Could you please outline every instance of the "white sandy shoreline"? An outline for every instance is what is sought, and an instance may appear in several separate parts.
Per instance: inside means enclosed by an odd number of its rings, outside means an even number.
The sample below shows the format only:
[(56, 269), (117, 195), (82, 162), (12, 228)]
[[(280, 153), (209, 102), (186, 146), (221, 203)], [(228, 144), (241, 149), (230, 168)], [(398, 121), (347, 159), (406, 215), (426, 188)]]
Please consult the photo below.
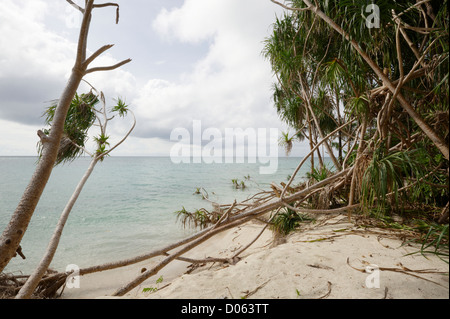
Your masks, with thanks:
[[(274, 246), (272, 233), (268, 230), (247, 250), (241, 255), (242, 259), (234, 265), (207, 264), (186, 275), (188, 263), (180, 261), (174, 261), (122, 298), (179, 299), (242, 299), (317, 299), (321, 298), (336, 299), (449, 299), (449, 265), (434, 255), (425, 257), (420, 254), (406, 255), (419, 250), (419, 246), (405, 245), (399, 240), (383, 234), (386, 230), (366, 232), (347, 222), (345, 217), (338, 216), (321, 223), (310, 226), (287, 237), (285, 242)], [(140, 274), (142, 268), (149, 268), (164, 257), (160, 257), (122, 268), (84, 276), (80, 278), (80, 289), (65, 289), (62, 298), (108, 298), (114, 291)], [(185, 257), (201, 259), (208, 257), (227, 258), (254, 239), (264, 225), (256, 220), (242, 226), (219, 234), (187, 253)], [(371, 274), (364, 271), (369, 264), (379, 268)], [(154, 292), (143, 292), (143, 288), (159, 288)], [(427, 269), (434, 273), (406, 271)], [(155, 283), (162, 276), (163, 282)]]

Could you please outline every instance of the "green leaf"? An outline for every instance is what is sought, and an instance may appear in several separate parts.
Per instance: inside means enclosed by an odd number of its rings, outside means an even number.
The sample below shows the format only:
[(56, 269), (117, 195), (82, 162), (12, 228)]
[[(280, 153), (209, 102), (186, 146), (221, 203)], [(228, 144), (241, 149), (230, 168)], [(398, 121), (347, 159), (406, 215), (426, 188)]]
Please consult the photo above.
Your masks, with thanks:
[(128, 111), (128, 105), (120, 98), (119, 98), (116, 100), (117, 104), (112, 108), (112, 112), (116, 112), (122, 117), (126, 116)]

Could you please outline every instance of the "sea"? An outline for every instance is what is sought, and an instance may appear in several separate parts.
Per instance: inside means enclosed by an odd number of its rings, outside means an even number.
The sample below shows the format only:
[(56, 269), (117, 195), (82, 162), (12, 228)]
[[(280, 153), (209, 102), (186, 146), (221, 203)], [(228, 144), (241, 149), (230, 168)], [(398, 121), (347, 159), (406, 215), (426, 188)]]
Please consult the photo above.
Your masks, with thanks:
[[(270, 182), (286, 182), (302, 159), (297, 157), (279, 157), (276, 171), (272, 174), (260, 174), (261, 163), (236, 163), (174, 163), (170, 157), (111, 157), (98, 163), (82, 191), (68, 219), (51, 266), (54, 270), (63, 271), (69, 265), (74, 264), (81, 268), (132, 257), (158, 249), (187, 237), (199, 229), (185, 229), (174, 213), (184, 208), (189, 211), (202, 208), (211, 210), (211, 203), (203, 199), (195, 190), (200, 189), (213, 201), (221, 204), (231, 204), (234, 200), (241, 201), (262, 190), (270, 190)], [(45, 251), (63, 209), (90, 163), (91, 157), (80, 157), (74, 161), (55, 167), (21, 243), (22, 250), (26, 260), (15, 256), (4, 271), (16, 274), (28, 274), (36, 267)], [(37, 161), (37, 157), (0, 157), (0, 230), (3, 232), (18, 204), (23, 193), (34, 171)], [(308, 160), (296, 176), (296, 182), (301, 180), (309, 169)], [(246, 187), (237, 189), (232, 183), (233, 179), (244, 182)]]

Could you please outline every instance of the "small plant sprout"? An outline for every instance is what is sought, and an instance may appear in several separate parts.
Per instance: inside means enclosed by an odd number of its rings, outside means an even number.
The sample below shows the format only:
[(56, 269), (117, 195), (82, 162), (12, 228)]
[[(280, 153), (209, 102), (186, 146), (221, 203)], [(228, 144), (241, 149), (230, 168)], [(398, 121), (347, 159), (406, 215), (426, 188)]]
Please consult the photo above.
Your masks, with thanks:
[[(235, 189), (245, 189), (246, 187), (245, 182), (243, 181), (241, 181), (237, 179), (233, 179), (231, 180), (233, 185)], [(243, 178), (248, 179), (250, 178), (248, 175), (248, 178), (246, 177)]]
[(156, 292), (158, 289), (158, 285), (162, 283), (163, 281), (163, 276), (161, 276), (156, 280), (155, 284), (156, 282), (156, 287), (151, 287), (143, 288), (142, 292), (145, 293), (149, 293), (147, 292), (151, 293)]
[(120, 117), (125, 117), (127, 114), (129, 110), (128, 111), (128, 106), (119, 96), (119, 98), (114, 101), (116, 101), (116, 105), (112, 108), (112, 113), (117, 112)]

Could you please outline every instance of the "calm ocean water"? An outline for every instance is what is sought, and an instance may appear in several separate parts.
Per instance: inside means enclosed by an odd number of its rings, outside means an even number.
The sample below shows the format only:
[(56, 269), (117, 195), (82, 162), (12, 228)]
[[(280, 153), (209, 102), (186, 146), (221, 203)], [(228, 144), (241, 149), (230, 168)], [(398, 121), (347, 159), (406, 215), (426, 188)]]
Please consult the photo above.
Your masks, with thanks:
[[(184, 207), (189, 210), (200, 208), (210, 209), (212, 205), (194, 193), (197, 187), (204, 187), (212, 199), (222, 204), (232, 203), (234, 199), (242, 200), (262, 189), (269, 189), (270, 182), (286, 181), (301, 159), (297, 158), (279, 158), (277, 173), (269, 175), (259, 175), (260, 164), (238, 163), (228, 164), (173, 164), (169, 157), (110, 157), (97, 165), (73, 209), (66, 225), (57, 251), (51, 267), (58, 270), (64, 270), (69, 263), (84, 267), (135, 256), (164, 246), (192, 234), (193, 230), (186, 230), (177, 222), (174, 212)], [(91, 158), (81, 158), (71, 163), (56, 167), (53, 172), (21, 244), (26, 260), (15, 257), (5, 271), (29, 273), (37, 264), (46, 248), (58, 219), (66, 203), (89, 164)], [(9, 221), (34, 170), (36, 157), (0, 157), (0, 228), (2, 232)], [(248, 187), (243, 190), (233, 189), (231, 179), (244, 180)], [(297, 176), (303, 177), (308, 168), (306, 163)], [(250, 174), (250, 181), (243, 179)]]

